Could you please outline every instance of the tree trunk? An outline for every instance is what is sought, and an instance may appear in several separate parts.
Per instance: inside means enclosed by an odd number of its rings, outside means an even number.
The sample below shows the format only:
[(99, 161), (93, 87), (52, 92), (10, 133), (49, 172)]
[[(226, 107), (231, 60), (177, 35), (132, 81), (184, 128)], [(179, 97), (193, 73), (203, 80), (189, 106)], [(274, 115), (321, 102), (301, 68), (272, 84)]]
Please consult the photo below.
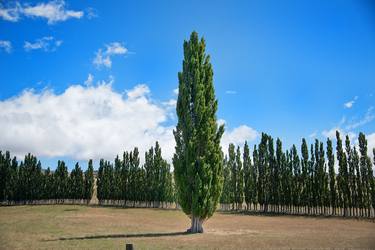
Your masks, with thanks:
[(192, 216), (191, 219), (191, 228), (186, 231), (189, 233), (203, 233), (203, 226), (202, 228), (203, 221), (202, 219), (198, 217)]

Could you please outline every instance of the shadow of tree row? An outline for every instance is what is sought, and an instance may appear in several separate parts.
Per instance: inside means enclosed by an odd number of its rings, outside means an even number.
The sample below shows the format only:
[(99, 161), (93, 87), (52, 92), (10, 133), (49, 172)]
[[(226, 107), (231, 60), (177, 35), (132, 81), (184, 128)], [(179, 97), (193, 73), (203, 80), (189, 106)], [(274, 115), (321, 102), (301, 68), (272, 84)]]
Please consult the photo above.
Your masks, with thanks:
[(57, 239), (47, 240), (43, 240), (46, 241), (58, 241), (77, 240), (81, 240), (100, 239), (121, 238), (143, 238), (156, 237), (177, 236), (185, 235), (189, 234), (189, 233), (185, 231), (183, 232), (177, 232), (157, 233), (148, 233), (128, 234), (117, 234), (97, 235), (92, 235), (73, 237), (61, 237)]

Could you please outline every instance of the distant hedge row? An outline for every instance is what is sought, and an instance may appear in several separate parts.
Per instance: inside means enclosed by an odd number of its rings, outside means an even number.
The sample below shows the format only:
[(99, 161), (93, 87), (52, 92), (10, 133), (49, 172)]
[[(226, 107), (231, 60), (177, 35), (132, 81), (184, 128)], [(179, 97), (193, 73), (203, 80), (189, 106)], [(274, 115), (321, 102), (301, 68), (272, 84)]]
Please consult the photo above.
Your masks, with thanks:
[[(323, 142), (316, 140), (314, 144), (310, 144), (310, 151), (306, 139), (302, 139), (301, 154), (299, 155), (294, 144), (290, 150), (283, 151), (281, 139), (276, 139), (276, 150), (272, 136), (262, 133), (260, 144), (254, 146), (252, 158), (250, 154), (249, 146), (245, 144), (242, 156), (239, 146), (236, 151), (233, 143), (229, 147), (228, 157), (224, 159), (224, 184), (221, 200), (221, 204), (229, 204), (232, 209), (241, 209), (243, 202), (247, 205), (246, 209), (266, 212), (317, 215), (321, 214), (325, 215), (362, 216), (374, 216), (375, 202), (375, 181), (373, 173), (373, 164), (368, 154), (367, 141), (363, 133), (359, 133), (358, 146), (351, 144), (349, 136), (345, 138), (345, 149), (339, 131), (336, 131), (336, 155), (331, 141), (328, 137), (326, 151)], [(375, 158), (375, 149), (372, 150)]]
[[(56, 200), (56, 203), (61, 203), (67, 200), (91, 200), (94, 188), (94, 174), (92, 160), (89, 160), (87, 169), (84, 174), (77, 162), (74, 169), (69, 173), (64, 161), (58, 161), (57, 167), (55, 171), (51, 171), (50, 168), (43, 170), (40, 161), (34, 156), (30, 154), (26, 155), (23, 161), (22, 160), (19, 164), (15, 156), (13, 159), (8, 151), (4, 154), (0, 150), (0, 201), (12, 203), (33, 203), (29, 201), (52, 200)], [(170, 203), (175, 201), (174, 197), (173, 176), (170, 170), (170, 165), (161, 157), (161, 149), (157, 141), (155, 147), (151, 147), (145, 154), (145, 163), (140, 165), (139, 153), (137, 148), (129, 152), (124, 152), (122, 160), (117, 156), (114, 161), (114, 165), (110, 161), (100, 160), (99, 168), (97, 174), (97, 197), (100, 203), (107, 200), (130, 202), (135, 206), (135, 202), (144, 202), (149, 206), (157, 207), (165, 203)]]
[(124, 152), (122, 159), (117, 156), (113, 164), (107, 161), (101, 160), (98, 172), (97, 183), (97, 197), (100, 202), (106, 200), (121, 200), (125, 202), (131, 202), (134, 206), (136, 202), (145, 202), (150, 207), (158, 207), (162, 204), (168, 202), (175, 202), (175, 197), (173, 183), (173, 178), (168, 162), (162, 158), (161, 149), (157, 141), (155, 147), (151, 147), (145, 154), (145, 161), (143, 165), (140, 165), (139, 153), (137, 148), (129, 152)]
[(69, 173), (64, 161), (58, 161), (58, 165), (55, 171), (51, 172), (50, 167), (43, 171), (40, 161), (34, 156), (30, 154), (26, 155), (23, 161), (22, 160), (19, 164), (15, 156), (12, 159), (8, 150), (4, 155), (0, 150), (0, 201), (19, 202), (24, 202), (42, 200), (64, 200), (68, 199), (77, 200), (85, 200), (89, 201), (92, 197), (94, 185), (94, 179), (92, 162), (90, 159), (87, 170), (83, 173), (77, 162), (74, 169)]
[[(363, 133), (359, 134), (358, 145), (351, 144), (350, 138), (346, 135), (344, 147), (339, 131), (336, 135), (336, 150), (334, 150), (332, 140), (327, 139), (326, 150), (323, 143), (317, 140), (309, 147), (305, 139), (302, 140), (301, 155), (294, 144), (289, 150), (284, 151), (281, 140), (277, 138), (275, 146), (273, 137), (263, 133), (259, 144), (255, 145), (251, 156), (249, 146), (245, 143), (243, 150), (230, 144), (228, 154), (224, 159), (223, 180), (223, 189), (220, 201), (223, 209), (244, 209), (242, 205), (246, 204), (245, 209), (266, 212), (314, 215), (318, 214), (352, 216), (375, 216), (375, 180), (373, 172), (373, 163), (368, 155), (367, 141)], [(145, 163), (141, 165), (137, 148), (123, 154), (122, 158), (117, 156), (113, 163), (101, 159), (97, 175), (97, 196), (100, 204), (124, 204), (128, 205), (144, 204), (148, 207), (158, 207), (167, 203), (177, 203), (173, 175), (166, 160), (162, 158), (160, 145), (156, 142), (155, 147), (151, 147), (145, 154)], [(94, 177), (92, 160), (89, 160), (87, 169), (84, 174), (77, 162), (70, 175), (64, 161), (59, 161), (55, 171), (43, 170), (40, 163), (35, 156), (29, 154), (19, 163), (8, 151), (4, 154), (0, 151), (0, 201), (10, 201), (19, 202), (41, 200), (91, 200), (94, 187)], [(372, 150), (375, 158), (375, 149)]]

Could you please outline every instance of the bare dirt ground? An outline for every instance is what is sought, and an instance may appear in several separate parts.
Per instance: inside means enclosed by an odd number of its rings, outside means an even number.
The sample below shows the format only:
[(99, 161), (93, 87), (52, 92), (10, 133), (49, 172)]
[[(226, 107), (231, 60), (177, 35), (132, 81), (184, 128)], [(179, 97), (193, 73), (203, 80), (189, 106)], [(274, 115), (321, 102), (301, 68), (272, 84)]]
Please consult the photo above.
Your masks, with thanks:
[(331, 218), (297, 217), (291, 216), (270, 216), (217, 213), (204, 224), (205, 234), (188, 235), (183, 233), (189, 225), (189, 220), (181, 211), (154, 209), (134, 209), (110, 208), (68, 205), (45, 205), (43, 206), (32, 206), (0, 207), (0, 249), (125, 249), (125, 243), (133, 243), (136, 249), (225, 249), (276, 248), (368, 248), (375, 249), (375, 222), (366, 220)]

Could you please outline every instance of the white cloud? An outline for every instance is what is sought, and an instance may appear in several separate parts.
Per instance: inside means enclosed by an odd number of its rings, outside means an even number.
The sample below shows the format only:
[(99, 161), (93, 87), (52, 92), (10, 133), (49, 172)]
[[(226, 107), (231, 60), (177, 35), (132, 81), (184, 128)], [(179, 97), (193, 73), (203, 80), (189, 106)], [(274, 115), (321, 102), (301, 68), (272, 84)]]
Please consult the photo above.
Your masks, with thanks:
[(113, 42), (104, 46), (107, 48), (104, 51), (101, 47), (95, 54), (97, 54), (93, 60), (93, 64), (97, 66), (99, 69), (102, 65), (108, 68), (111, 68), (112, 64), (112, 59), (110, 58), (114, 55), (123, 55), (127, 53), (128, 53), (128, 49), (124, 47), (121, 43), (117, 42)]
[(348, 135), (350, 140), (352, 140), (357, 137), (356, 133), (355, 133), (351, 131), (347, 131), (343, 129), (338, 127), (335, 127), (329, 130), (324, 130), (322, 133), (323, 136), (332, 140), (336, 139), (336, 131), (340, 131), (339, 132), (342, 140), (346, 135)]
[(336, 131), (339, 131), (341, 135), (341, 129), (337, 127), (335, 127), (329, 130), (323, 130), (322, 133), (323, 136), (331, 139), (335, 139), (336, 137)]
[(368, 108), (364, 117), (358, 121), (354, 122), (350, 122), (346, 127), (347, 130), (355, 129), (356, 128), (364, 125), (374, 120), (375, 118), (375, 114), (373, 114), (373, 110), (374, 108), (372, 106)]
[(345, 103), (344, 102), (344, 107), (347, 108), (352, 108), (352, 107), (358, 98), (358, 96), (356, 96), (352, 99), (354, 100), (349, 101)]
[[(247, 141), (249, 142), (255, 140), (258, 136), (258, 132), (254, 129), (245, 125), (240, 125), (242, 126), (237, 127), (232, 130), (228, 130), (224, 132), (221, 142), (222, 149), (226, 154), (228, 149), (230, 143), (241, 146)], [(223, 122), (225, 123), (225, 121), (219, 118), (218, 123), (219, 124)]]
[(2, 8), (4, 7), (0, 5), (0, 16), (3, 20), (12, 22), (16, 22), (19, 20), (20, 12), (20, 6), (18, 3), (14, 6), (9, 8)]
[(233, 90), (228, 90), (224, 93), (229, 94), (236, 94), (237, 92)]
[(107, 49), (106, 52), (107, 55), (115, 55), (126, 54), (128, 52), (127, 48), (124, 47), (121, 43), (117, 42), (113, 42), (107, 45), (106, 46)]
[(13, 7), (4, 8), (2, 5), (0, 8), (0, 17), (7, 21), (17, 22), (20, 18), (21, 15), (28, 17), (35, 18), (41, 18), (46, 19), (48, 24), (56, 24), (54, 23), (65, 21), (72, 18), (81, 19), (84, 15), (84, 11), (77, 11), (66, 9), (64, 0), (57, 0), (44, 3), (39, 3), (35, 5), (25, 4), (21, 4), (16, 1)]
[[(116, 154), (120, 154), (125, 150), (131, 150), (136, 146), (140, 149), (141, 155), (153, 145), (157, 139), (162, 147), (163, 157), (171, 161), (174, 151), (175, 143), (173, 133), (174, 126), (164, 125), (168, 120), (170, 110), (162, 104), (153, 101), (150, 97), (150, 91), (147, 85), (143, 84), (134, 87), (121, 94), (112, 89), (113, 76), (109, 80), (92, 84), (93, 76), (89, 74), (85, 85), (73, 85), (66, 89), (63, 93), (57, 94), (51, 90), (45, 89), (39, 93), (32, 90), (26, 90), (19, 95), (5, 100), (0, 101), (0, 130), (7, 133), (0, 133), (0, 149), (9, 150), (17, 156), (22, 156), (29, 152), (41, 157), (66, 157), (78, 160), (96, 159), (103, 158), (112, 160)], [(258, 133), (248, 126), (243, 125), (225, 132), (222, 139), (223, 150), (226, 150), (229, 143), (234, 143), (241, 146), (245, 140), (251, 141), (255, 139)]]
[(93, 64), (97, 66), (99, 69), (102, 65), (103, 66), (110, 68), (111, 68), (112, 64), (112, 62), (109, 56), (103, 56), (102, 53), (102, 49), (99, 49), (96, 53), (96, 55), (93, 61)]
[(173, 93), (176, 95), (178, 95), (179, 91), (178, 87), (177, 89), (176, 87), (174, 90), (173, 88)]
[(10, 53), (12, 50), (12, 45), (10, 41), (4, 40), (0, 40), (0, 49), (3, 49), (5, 52)]
[(162, 103), (164, 105), (168, 107), (172, 107), (170, 108), (176, 107), (177, 101), (176, 99), (171, 99), (167, 101)]
[(150, 91), (147, 85), (143, 84), (140, 84), (138, 85), (132, 89), (127, 91), (126, 92), (129, 99), (133, 99), (145, 97), (146, 95), (150, 93)]
[(350, 101), (346, 103), (344, 103), (344, 107), (349, 108), (351, 108), (353, 106), (354, 102), (355, 101)]
[(88, 76), (89, 77), (85, 80), (84, 84), (87, 86), (91, 86), (93, 84), (94, 76), (93, 75), (89, 73)]
[[(362, 126), (371, 122), (375, 119), (375, 114), (373, 114), (373, 108), (374, 110), (373, 106), (369, 107), (364, 116), (360, 119), (353, 119), (347, 120), (345, 116), (343, 117), (342, 118), (338, 124), (332, 128), (328, 130), (324, 130), (322, 131), (322, 135), (331, 139), (335, 139), (336, 137), (336, 130), (338, 130), (343, 138), (345, 137), (343, 136), (349, 135), (350, 140), (357, 138), (358, 130), (355, 130)], [(355, 100), (358, 98), (356, 97), (353, 99)]]
[(0, 115), (0, 129), (8, 133), (0, 133), (0, 148), (11, 150), (17, 155), (23, 155), (27, 152), (31, 152), (39, 156), (52, 157), (60, 157), (65, 156), (77, 159), (99, 158), (103, 157), (110, 159), (124, 150), (129, 150), (137, 145), (143, 152), (158, 140), (163, 148), (164, 156), (171, 158), (174, 150), (174, 140), (171, 127), (165, 127), (160, 124), (166, 120), (166, 112), (163, 107), (152, 103), (146, 95), (147, 91), (138, 91), (146, 89), (144, 85), (136, 86), (125, 95), (120, 94), (112, 90), (111, 84), (106, 83), (94, 86), (73, 85), (60, 94), (56, 94), (49, 90), (44, 90), (40, 94), (28, 89), (20, 95), (0, 102), (0, 109), (3, 110)]
[(92, 19), (98, 17), (97, 10), (91, 7), (88, 7), (86, 10), (86, 15), (88, 19)]
[(33, 42), (25, 41), (24, 45), (24, 49), (27, 51), (36, 50), (42, 50), (46, 52), (51, 52), (56, 51), (57, 48), (60, 47), (63, 42), (62, 40), (57, 40), (53, 37), (51, 36), (47, 36), (36, 40)]
[(309, 135), (309, 138), (316, 138), (317, 134), (317, 132), (315, 131)]

